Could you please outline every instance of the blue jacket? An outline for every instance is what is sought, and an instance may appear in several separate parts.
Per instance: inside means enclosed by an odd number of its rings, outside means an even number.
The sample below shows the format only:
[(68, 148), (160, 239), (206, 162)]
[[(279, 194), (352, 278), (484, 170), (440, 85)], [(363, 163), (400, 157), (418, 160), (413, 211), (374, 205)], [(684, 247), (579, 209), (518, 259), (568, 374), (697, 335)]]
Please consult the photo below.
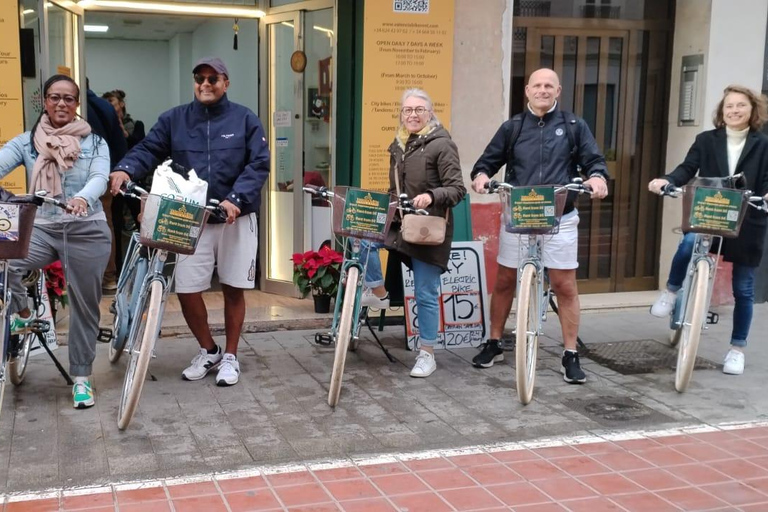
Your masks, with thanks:
[(241, 209), (241, 216), (259, 211), (261, 190), (269, 175), (269, 150), (264, 130), (258, 116), (246, 107), (229, 101), (225, 94), (217, 104), (206, 106), (196, 99), (191, 103), (179, 106), (163, 113), (145, 138), (130, 150), (114, 169), (126, 172), (135, 180), (151, 174), (159, 164), (169, 157), (176, 163), (196, 171), (198, 177), (208, 183), (208, 199), (228, 200)]

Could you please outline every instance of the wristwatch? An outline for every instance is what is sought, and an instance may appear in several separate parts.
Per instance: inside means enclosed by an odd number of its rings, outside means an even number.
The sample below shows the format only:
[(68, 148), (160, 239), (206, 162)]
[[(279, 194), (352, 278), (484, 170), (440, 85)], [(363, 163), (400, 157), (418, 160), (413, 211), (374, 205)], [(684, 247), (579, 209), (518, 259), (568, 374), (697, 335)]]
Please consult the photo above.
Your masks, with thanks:
[(592, 177), (597, 177), (601, 179), (607, 184), (607, 178), (601, 173), (596, 172), (589, 175), (589, 179), (594, 178)]

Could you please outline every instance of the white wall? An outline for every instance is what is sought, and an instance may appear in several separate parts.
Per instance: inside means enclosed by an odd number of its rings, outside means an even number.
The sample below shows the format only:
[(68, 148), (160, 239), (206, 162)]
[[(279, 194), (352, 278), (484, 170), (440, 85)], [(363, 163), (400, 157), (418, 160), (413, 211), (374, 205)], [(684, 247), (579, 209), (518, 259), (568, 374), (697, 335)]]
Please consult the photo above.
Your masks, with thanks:
[[(670, 172), (682, 161), (698, 133), (712, 128), (712, 114), (721, 98), (723, 89), (729, 84), (737, 83), (760, 91), (762, 85), (763, 51), (766, 34), (766, 18), (768, 14), (768, 3), (764, 0), (740, 0), (737, 10), (731, 0), (677, 0), (670, 92), (666, 165), (665, 172)], [(699, 93), (703, 97), (698, 110), (699, 126), (677, 126), (682, 56), (704, 54), (704, 66)], [(667, 200), (664, 203), (660, 257), (659, 286), (665, 285), (672, 258), (677, 247), (680, 236), (672, 231), (681, 225), (681, 201)]]
[(148, 132), (162, 112), (170, 108), (169, 94), (170, 86), (168, 51), (168, 41), (136, 41), (97, 39), (86, 38), (85, 47), (86, 72), (90, 82), (91, 89), (98, 95), (110, 90), (120, 89), (126, 92), (126, 109), (134, 119), (143, 121)]

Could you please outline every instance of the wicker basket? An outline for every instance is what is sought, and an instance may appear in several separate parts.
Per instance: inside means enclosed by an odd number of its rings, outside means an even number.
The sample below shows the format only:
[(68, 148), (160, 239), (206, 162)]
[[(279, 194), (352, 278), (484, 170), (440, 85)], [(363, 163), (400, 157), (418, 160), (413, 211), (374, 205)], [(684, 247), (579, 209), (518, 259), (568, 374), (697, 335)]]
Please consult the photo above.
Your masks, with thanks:
[(17, 259), (23, 259), (27, 257), (29, 252), (29, 248), (37, 207), (33, 204), (22, 204), (0, 203), (0, 259), (4, 260)]
[(683, 188), (683, 211), (682, 228), (684, 232), (708, 234), (729, 238), (734, 238), (738, 236), (748, 205), (742, 190), (705, 187), (688, 185)]
[[(333, 208), (333, 232), (340, 236), (358, 238), (378, 242), (384, 242), (396, 210), (396, 202), (390, 194), (342, 186), (334, 187)], [(348, 204), (348, 198), (354, 200), (354, 204)]]
[[(510, 233), (540, 235), (558, 233), (560, 224), (568, 193), (566, 189), (557, 190), (560, 186), (550, 185), (517, 187), (511, 191), (506, 189), (500, 189), (500, 199), (502, 203), (503, 217), (506, 231)], [(554, 204), (538, 199), (551, 193), (554, 193)], [(526, 209), (526, 214), (534, 218), (536, 220), (522, 218), (523, 213), (521, 209)], [(520, 194), (513, 192), (522, 190), (524, 197), (532, 199), (529, 201), (521, 199)]]
[(142, 197), (140, 239), (142, 245), (152, 248), (167, 250), (175, 253), (187, 255), (194, 254), (195, 250), (209, 213), (203, 206), (195, 205), (157, 195), (151, 194)]

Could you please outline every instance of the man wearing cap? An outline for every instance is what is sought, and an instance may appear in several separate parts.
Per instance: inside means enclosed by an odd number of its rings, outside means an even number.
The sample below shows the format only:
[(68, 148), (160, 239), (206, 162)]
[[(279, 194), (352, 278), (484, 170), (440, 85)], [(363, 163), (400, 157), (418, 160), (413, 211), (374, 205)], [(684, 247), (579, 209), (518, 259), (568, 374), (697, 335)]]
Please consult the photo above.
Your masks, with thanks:
[[(184, 380), (200, 380), (217, 367), (216, 384), (222, 386), (234, 385), (238, 381), (240, 370), (236, 355), (245, 315), (244, 289), (253, 288), (255, 283), (257, 244), (257, 218), (261, 197), (261, 189), (269, 175), (269, 151), (262, 125), (258, 117), (247, 107), (229, 101), (225, 95), (230, 83), (228, 69), (220, 58), (211, 57), (199, 60), (192, 70), (194, 81), (194, 101), (163, 113), (147, 136), (118, 163), (111, 175), (110, 189), (116, 195), (126, 181), (140, 179), (148, 175), (163, 161), (168, 158), (188, 169), (194, 169), (199, 177), (208, 182), (208, 198), (217, 199), (228, 216), (225, 224), (211, 218), (202, 233), (194, 256), (178, 256), (176, 272), (176, 289), (184, 317), (201, 348), (189, 367), (181, 373)], [(215, 265), (222, 288), (224, 299), (226, 346), (223, 353), (212, 337), (202, 292), (209, 288)]]

